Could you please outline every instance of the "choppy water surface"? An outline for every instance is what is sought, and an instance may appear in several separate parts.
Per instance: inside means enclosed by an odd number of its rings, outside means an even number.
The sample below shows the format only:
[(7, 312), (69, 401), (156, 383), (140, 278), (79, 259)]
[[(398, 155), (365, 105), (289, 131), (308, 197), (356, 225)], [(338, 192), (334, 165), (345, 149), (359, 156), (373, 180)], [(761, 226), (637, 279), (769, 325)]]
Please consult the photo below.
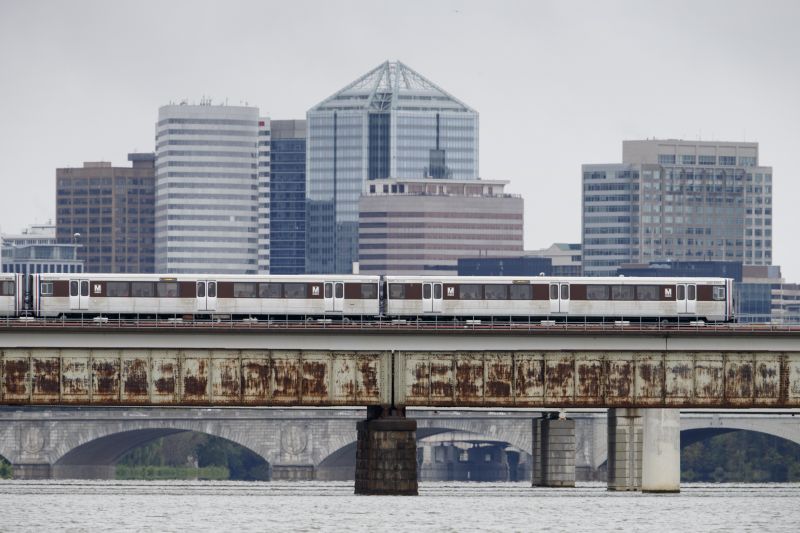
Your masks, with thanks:
[(604, 484), (582, 484), (574, 489), (534, 489), (525, 483), (422, 483), (419, 497), (370, 497), (353, 495), (352, 483), (312, 482), (289, 483), (93, 481), (0, 481), (0, 530), (5, 531), (249, 531), (509, 531), (679, 531), (800, 531), (800, 484), (773, 484), (722, 485), (684, 484), (680, 495), (654, 495), (606, 492)]

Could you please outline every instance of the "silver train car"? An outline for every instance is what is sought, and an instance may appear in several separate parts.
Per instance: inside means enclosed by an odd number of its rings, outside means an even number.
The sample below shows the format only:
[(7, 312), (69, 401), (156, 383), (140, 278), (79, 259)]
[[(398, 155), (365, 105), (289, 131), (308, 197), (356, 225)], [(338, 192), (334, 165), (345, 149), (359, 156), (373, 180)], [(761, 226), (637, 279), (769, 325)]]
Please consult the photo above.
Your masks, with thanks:
[(183, 275), (167, 276), (155, 274), (35, 274), (32, 283), (32, 304), (34, 315), (42, 317), (85, 315), (132, 316), (234, 316), (238, 317), (263, 316), (378, 316), (380, 308), (379, 276), (336, 276), (314, 275), (301, 276), (215, 275)]
[(703, 319), (716, 322), (731, 321), (734, 317), (732, 280), (724, 278), (576, 277), (479, 277), (437, 276), (385, 276), (385, 314), (390, 317), (429, 316), (470, 317), (531, 317), (557, 319), (572, 318), (599, 319), (607, 318), (656, 320), (661, 319)]
[(25, 291), (22, 274), (14, 273), (0, 273), (0, 316), (8, 317), (12, 317), (20, 315), (24, 313), (24, 303)]
[[(36, 317), (76, 316), (187, 317), (275, 317), (350, 317), (400, 319), (405, 320), (451, 318), (457, 319), (566, 320), (706, 320), (712, 322), (733, 321), (733, 280), (724, 278), (544, 277), (375, 276), (357, 275), (244, 276), (224, 275), (92, 274), (35, 274), (32, 281), (31, 310)], [(20, 284), (12, 298), (16, 307), (8, 307), (10, 313), (22, 309), (23, 296)]]

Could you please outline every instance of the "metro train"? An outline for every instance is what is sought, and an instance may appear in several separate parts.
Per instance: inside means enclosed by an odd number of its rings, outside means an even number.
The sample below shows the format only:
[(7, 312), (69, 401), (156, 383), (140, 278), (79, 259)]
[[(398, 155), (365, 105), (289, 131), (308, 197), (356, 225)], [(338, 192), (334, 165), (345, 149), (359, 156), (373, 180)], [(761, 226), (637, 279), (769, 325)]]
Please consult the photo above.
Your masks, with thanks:
[(0, 316), (64, 317), (83, 316), (106, 317), (153, 317), (260, 319), (302, 318), (424, 319), (429, 318), (520, 320), (705, 320), (711, 322), (726, 322), (734, 319), (732, 280), (724, 278), (575, 277), (476, 277), (440, 276), (303, 275), (291, 276), (267, 275), (44, 274), (31, 275), (30, 294), (26, 299), (22, 275), (0, 274)]

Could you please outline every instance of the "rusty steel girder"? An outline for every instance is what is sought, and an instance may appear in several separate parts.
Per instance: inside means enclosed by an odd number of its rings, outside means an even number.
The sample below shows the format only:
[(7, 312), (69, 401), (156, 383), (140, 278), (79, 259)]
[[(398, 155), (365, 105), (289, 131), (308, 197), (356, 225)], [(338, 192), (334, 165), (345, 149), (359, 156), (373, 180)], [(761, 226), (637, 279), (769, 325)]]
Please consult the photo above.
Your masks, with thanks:
[(693, 408), (800, 407), (800, 353), (750, 352), (619, 352), (554, 351), (550, 352), (400, 352), (395, 355), (395, 402), (403, 406), (558, 407), (660, 407)]
[(0, 403), (7, 405), (230, 405), (274, 406), (495, 407), (576, 407), (775, 408), (800, 407), (800, 352), (614, 351), (390, 351), (165, 349), (64, 349), (34, 348), (0, 350)]
[(1, 404), (128, 405), (219, 405), (300, 406), (391, 405), (391, 352), (354, 352), (271, 350), (258, 351), (226, 350), (89, 350), (7, 349), (0, 352), (0, 400)]

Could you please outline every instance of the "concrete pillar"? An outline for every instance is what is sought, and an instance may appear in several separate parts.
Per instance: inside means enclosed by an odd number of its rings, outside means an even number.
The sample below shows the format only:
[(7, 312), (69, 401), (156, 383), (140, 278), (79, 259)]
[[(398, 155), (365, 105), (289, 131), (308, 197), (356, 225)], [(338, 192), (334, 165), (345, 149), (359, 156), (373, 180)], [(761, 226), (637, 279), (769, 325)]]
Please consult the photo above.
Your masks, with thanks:
[(50, 479), (52, 475), (51, 470), (51, 465), (47, 464), (12, 464), (13, 472), (13, 478), (16, 479), (27, 480)]
[(607, 488), (611, 491), (630, 491), (639, 490), (641, 486), (642, 450), (642, 415), (639, 409), (612, 408), (608, 411)]
[(680, 411), (676, 409), (643, 409), (643, 445), (641, 483), (641, 492), (676, 493), (680, 491)]
[(372, 418), (357, 423), (357, 450), (355, 480), (355, 493), (369, 495), (418, 495), (416, 444), (416, 421), (400, 416), (391, 416), (383, 418)]
[(306, 481), (315, 479), (315, 471), (313, 465), (271, 465), (271, 475), (270, 479), (273, 481), (279, 480), (294, 481)]
[(570, 419), (546, 418), (541, 421), (541, 486), (550, 487), (575, 487), (575, 456), (576, 450), (575, 421)]
[(531, 474), (532, 486), (542, 486), (542, 467), (541, 456), (542, 458), (541, 435), (543, 418), (532, 419), (532, 455)]

